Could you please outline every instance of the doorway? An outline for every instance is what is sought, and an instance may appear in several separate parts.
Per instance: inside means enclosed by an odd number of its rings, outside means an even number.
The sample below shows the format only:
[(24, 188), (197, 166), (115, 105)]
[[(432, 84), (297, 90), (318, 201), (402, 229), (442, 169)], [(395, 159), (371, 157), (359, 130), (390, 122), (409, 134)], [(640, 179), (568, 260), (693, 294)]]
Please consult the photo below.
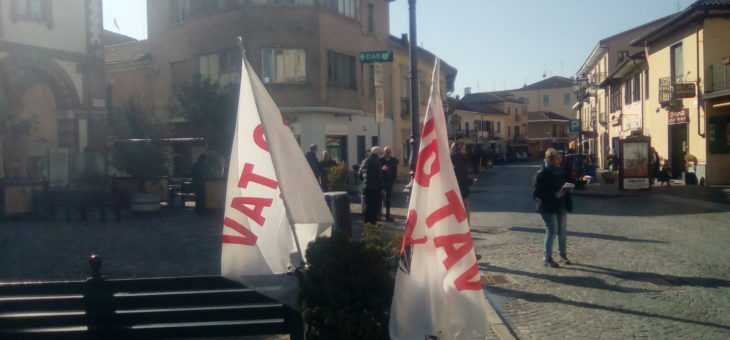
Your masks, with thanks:
[(685, 157), (688, 149), (687, 133), (687, 123), (671, 125), (670, 124), (669, 129), (670, 154), (669, 154), (672, 177), (676, 179), (681, 177), (684, 170)]

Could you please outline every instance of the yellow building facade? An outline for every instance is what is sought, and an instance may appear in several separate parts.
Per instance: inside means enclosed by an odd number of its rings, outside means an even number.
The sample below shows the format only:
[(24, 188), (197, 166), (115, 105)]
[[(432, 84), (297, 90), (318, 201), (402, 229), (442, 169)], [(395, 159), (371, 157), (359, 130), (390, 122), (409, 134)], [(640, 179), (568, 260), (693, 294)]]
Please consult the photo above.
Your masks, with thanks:
[(699, 180), (711, 184), (730, 184), (730, 149), (727, 124), (730, 120), (730, 87), (726, 78), (722, 78), (724, 71), (727, 76), (730, 53), (730, 5), (712, 5), (704, 1), (698, 1), (657, 29), (635, 40), (630, 44), (645, 48), (647, 57), (650, 97), (644, 103), (644, 134), (652, 138), (652, 144), (662, 158), (667, 159), (675, 178), (680, 178), (688, 170), (685, 166), (685, 156), (692, 155), (697, 158), (696, 174)]

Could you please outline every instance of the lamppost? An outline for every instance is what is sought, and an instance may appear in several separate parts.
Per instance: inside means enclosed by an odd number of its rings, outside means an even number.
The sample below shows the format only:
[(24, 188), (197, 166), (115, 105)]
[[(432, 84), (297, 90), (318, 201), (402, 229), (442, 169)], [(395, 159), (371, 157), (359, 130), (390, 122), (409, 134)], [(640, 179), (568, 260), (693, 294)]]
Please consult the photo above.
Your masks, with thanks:
[(409, 159), (410, 175), (411, 179), (409, 184), (404, 188), (404, 192), (410, 194), (414, 181), (419, 148), (420, 132), (420, 122), (418, 90), (418, 76), (416, 20), (416, 0), (408, 0), (409, 6), (409, 44), (411, 92), (410, 98), (411, 122), (411, 132), (410, 146), (411, 150)]

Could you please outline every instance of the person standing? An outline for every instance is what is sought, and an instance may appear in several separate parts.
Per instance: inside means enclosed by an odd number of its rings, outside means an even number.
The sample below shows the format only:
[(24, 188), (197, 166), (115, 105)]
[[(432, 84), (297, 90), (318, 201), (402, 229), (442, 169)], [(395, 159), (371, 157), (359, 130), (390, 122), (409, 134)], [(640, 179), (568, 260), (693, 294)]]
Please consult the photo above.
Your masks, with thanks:
[(548, 267), (557, 268), (560, 266), (553, 260), (552, 253), (553, 243), (556, 233), (558, 238), (558, 251), (561, 263), (567, 265), (573, 264), (567, 259), (567, 239), (566, 235), (567, 219), (567, 212), (572, 212), (572, 196), (569, 189), (564, 189), (565, 179), (561, 165), (562, 157), (558, 151), (550, 147), (545, 153), (545, 167), (537, 172), (533, 180), (534, 187), (533, 198), (536, 203), (536, 209), (544, 221), (546, 229), (546, 235), (544, 241), (544, 247), (543, 264)]
[(469, 160), (467, 153), (466, 145), (462, 142), (454, 142), (451, 147), (450, 157), (454, 168), (455, 174), (465, 209), (468, 217), (469, 217), (469, 207), (468, 200), (470, 189), (471, 181), (468, 174)]
[(320, 162), (320, 168), (322, 172), (321, 175), (321, 185), (323, 192), (329, 191), (329, 181), (328, 172), (331, 167), (336, 165), (337, 163), (332, 159), (327, 151), (322, 151), (323, 158)]
[(661, 159), (656, 150), (654, 146), (650, 148), (649, 159), (651, 171), (650, 178), (650, 184), (654, 184), (655, 180), (659, 177), (660, 167), (660, 163)]
[(397, 178), (397, 167), (399, 163), (398, 159), (392, 156), (392, 152), (391, 148), (386, 146), (383, 150), (383, 157), (380, 158), (381, 169), (383, 173), (384, 191), (384, 204), (386, 212), (385, 220), (390, 222), (394, 221), (391, 215), (391, 204), (393, 187), (394, 183)]
[(311, 144), (308, 152), (304, 155), (313, 173), (318, 184), (321, 186), (321, 176), (322, 172), (320, 164), (316, 154), (319, 147), (315, 144)]
[(370, 155), (362, 163), (359, 170), (359, 176), (363, 183), (363, 188), (361, 198), (361, 204), (365, 223), (377, 224), (382, 204), (381, 193), (384, 188), (384, 182), (379, 158), (382, 152), (381, 148), (377, 146), (372, 146)]

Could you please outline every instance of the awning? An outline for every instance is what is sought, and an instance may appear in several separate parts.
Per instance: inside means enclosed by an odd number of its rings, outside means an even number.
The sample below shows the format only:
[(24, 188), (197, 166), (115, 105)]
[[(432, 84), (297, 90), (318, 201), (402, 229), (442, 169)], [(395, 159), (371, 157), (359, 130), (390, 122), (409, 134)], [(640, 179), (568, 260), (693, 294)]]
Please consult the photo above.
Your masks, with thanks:
[(577, 110), (579, 106), (581, 103), (582, 102), (577, 102), (570, 108), (573, 110)]
[(730, 89), (726, 89), (726, 90), (715, 91), (710, 93), (707, 93), (703, 94), (703, 99), (705, 100), (717, 98), (726, 96), (730, 96)]

